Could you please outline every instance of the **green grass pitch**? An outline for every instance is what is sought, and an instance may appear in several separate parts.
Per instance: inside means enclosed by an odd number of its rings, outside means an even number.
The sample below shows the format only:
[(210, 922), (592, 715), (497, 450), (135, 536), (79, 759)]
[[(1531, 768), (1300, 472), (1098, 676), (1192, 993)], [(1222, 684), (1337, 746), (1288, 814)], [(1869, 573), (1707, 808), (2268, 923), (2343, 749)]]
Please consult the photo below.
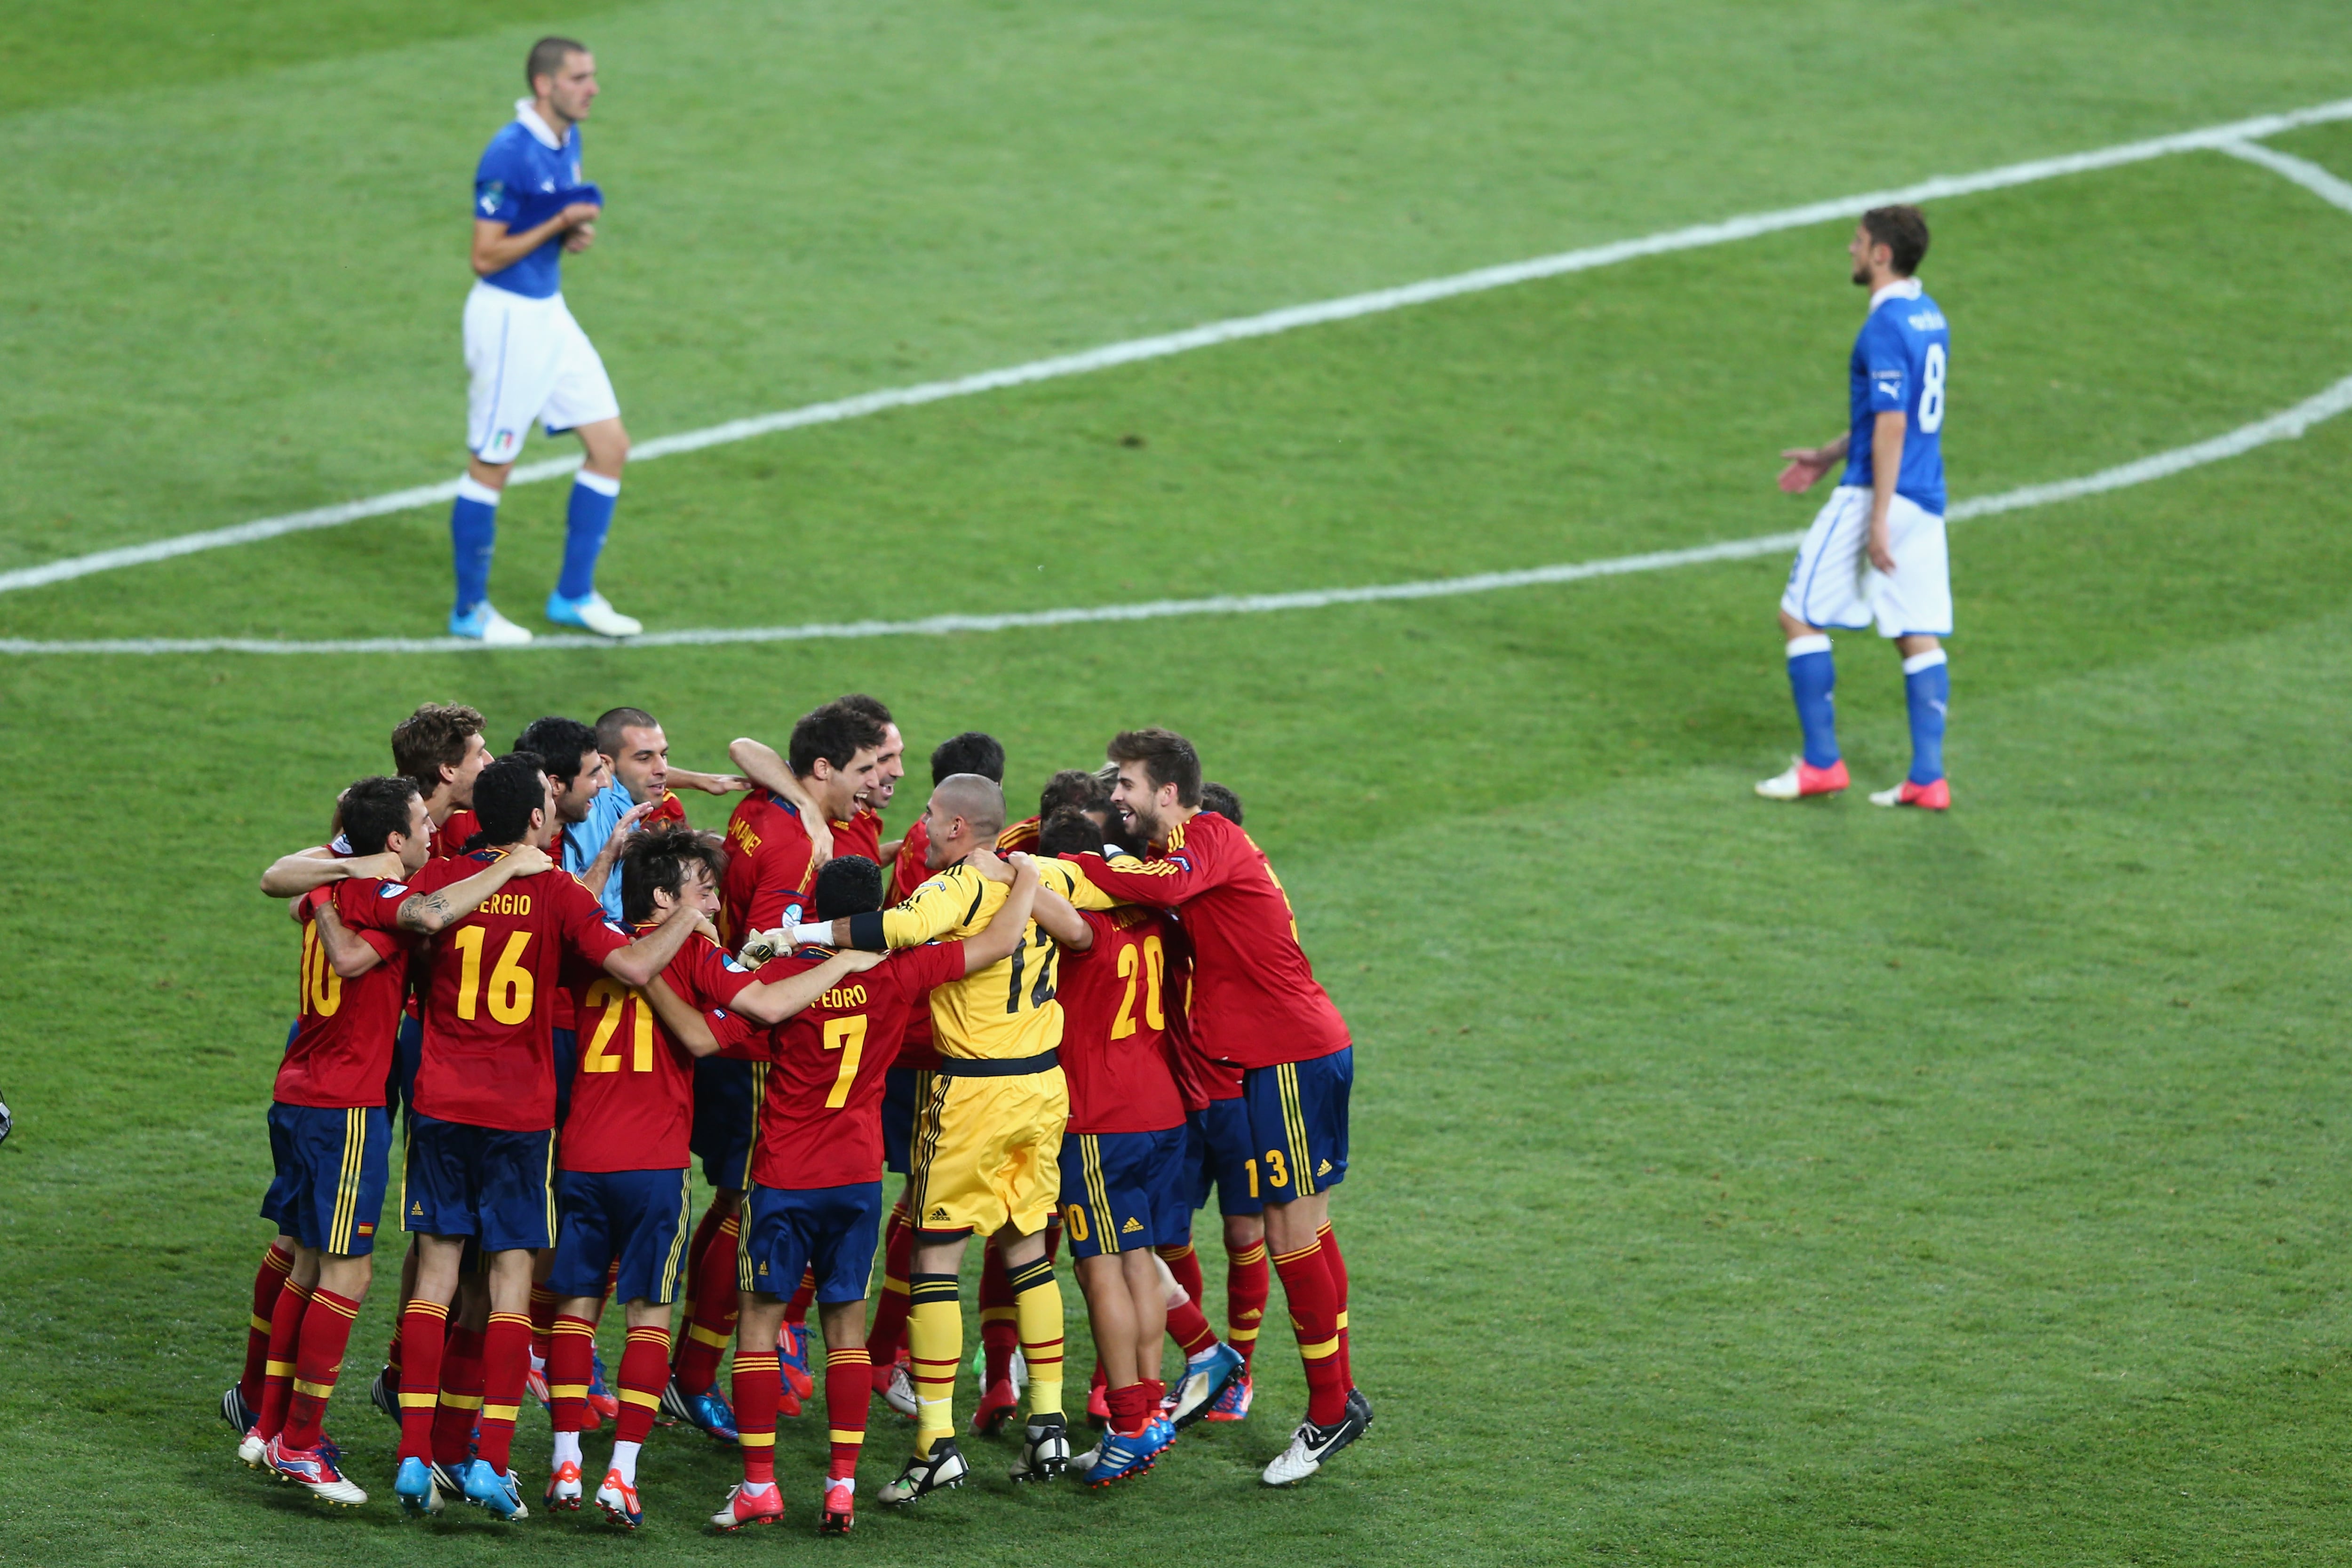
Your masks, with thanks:
[[(0, 1166), (0, 1564), (860, 1560), (896, 1563), (2332, 1563), (2350, 1540), (2346, 1036), (2351, 421), (2138, 489), (1957, 526), (1951, 816), (1755, 802), (1794, 740), (1771, 619), (1778, 559), (1416, 604), (940, 638), (481, 657), (58, 658), (0, 661), (10, 826), (0, 845), (0, 1091), (18, 1115)], [(815, 1542), (816, 1417), (785, 1427), (786, 1531), (738, 1541), (699, 1530), (735, 1473), (730, 1455), (667, 1430), (646, 1451), (643, 1537), (569, 1521), (406, 1523), (389, 1504), (391, 1432), (361, 1394), (389, 1326), (389, 1268), (364, 1311), (331, 1424), (377, 1503), (331, 1514), (237, 1468), (211, 1405), (237, 1368), (292, 951), (282, 910), (251, 890), (419, 700), (471, 700), (501, 742), (539, 713), (651, 706), (688, 766), (852, 688), (891, 701), (917, 752), (966, 726), (1005, 738), (1015, 797), (1127, 723), (1171, 723), (1245, 799), (1360, 1047), (1355, 1175), (1337, 1199), (1373, 1436), (1297, 1493), (1255, 1485), (1304, 1395), (1277, 1317), (1251, 1424), (1203, 1433), (1116, 1494), (1014, 1491), (985, 1444), (978, 1485)], [(2342, 6), (2126, 4), (1173, 5), (442, 4), (39, 6), (0, 30), (0, 570), (455, 476), (466, 178), (540, 30), (585, 36), (605, 79), (587, 150), (613, 214), (566, 279), (638, 437), (1726, 216), (2318, 103), (2352, 93)], [(1773, 451), (1835, 431), (1856, 308), (1837, 224), (667, 460), (632, 471), (603, 582), (655, 628), (780, 624), (1407, 580), (1670, 548), (1800, 527), (1811, 508), (1772, 490)], [(2352, 219), (2263, 170), (2205, 153), (1937, 204), (1927, 277), (1956, 326), (1948, 450), (1958, 497), (2082, 474), (2238, 427), (2352, 373)], [(439, 509), (0, 596), (5, 637), (429, 635), (446, 610)], [(1907, 755), (1892, 655), (1843, 637), (1843, 731), (1860, 784), (1891, 782)], [(561, 486), (509, 501), (495, 585), (530, 625), (561, 546)], [(2276, 143), (2352, 177), (2352, 127)], [(905, 1430), (877, 1414), (861, 1479), (870, 1500)], [(527, 1414), (517, 1464), (534, 1491), (546, 1428)]]

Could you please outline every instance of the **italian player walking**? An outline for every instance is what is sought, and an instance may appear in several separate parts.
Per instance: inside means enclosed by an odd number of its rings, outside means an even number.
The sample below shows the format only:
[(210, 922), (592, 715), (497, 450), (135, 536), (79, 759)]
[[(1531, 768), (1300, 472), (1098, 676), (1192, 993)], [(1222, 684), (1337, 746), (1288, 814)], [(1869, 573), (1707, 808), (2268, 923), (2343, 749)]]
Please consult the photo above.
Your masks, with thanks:
[(593, 54), (575, 40), (547, 37), (533, 46), (525, 68), (532, 97), (517, 101), (515, 120), (493, 135), (477, 169), (471, 264), (478, 279), (463, 310), (464, 344), (469, 380), (467, 446), (471, 458), (450, 515), (456, 587), (449, 634), (499, 647), (527, 644), (532, 634), (499, 614), (487, 597), (499, 501), (531, 422), (541, 420), (551, 436), (574, 430), (586, 452), (570, 497), (562, 571), (544, 609), (549, 621), (609, 637), (630, 637), (643, 629), (639, 621), (616, 612), (594, 588), (594, 571), (616, 504), (629, 447), (611, 384), (597, 353), (565, 305), (559, 284), (562, 255), (585, 251), (593, 241), (603, 195), (583, 178), (581, 129), (599, 91)]
[(1950, 683), (1941, 639), (1953, 625), (1945, 526), (1946, 486), (1939, 443), (1946, 409), (1949, 337), (1946, 318), (1914, 275), (1930, 243), (1927, 226), (1917, 207), (1875, 208), (1863, 215), (1849, 246), (1854, 284), (1871, 289), (1869, 310), (1850, 358), (1849, 434), (1818, 448), (1788, 450), (1780, 487), (1801, 494), (1835, 463), (1845, 463), (1844, 475), (1802, 541), (1778, 613), (1804, 747), (1789, 770), (1755, 786), (1759, 796), (1787, 800), (1843, 792), (1850, 780), (1835, 737), (1831, 629), (1875, 629), (1895, 642), (1903, 660), (1914, 752), (1909, 775), (1899, 785), (1870, 795), (1874, 805), (1947, 810), (1950, 801), (1941, 757)]

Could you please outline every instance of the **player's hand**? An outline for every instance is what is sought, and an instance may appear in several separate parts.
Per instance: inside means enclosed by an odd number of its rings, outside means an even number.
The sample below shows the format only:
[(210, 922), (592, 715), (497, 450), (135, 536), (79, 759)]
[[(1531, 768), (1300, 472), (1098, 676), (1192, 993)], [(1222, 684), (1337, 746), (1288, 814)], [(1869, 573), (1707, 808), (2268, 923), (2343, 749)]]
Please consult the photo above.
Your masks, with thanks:
[(408, 875), (398, 853), (384, 851), (373, 855), (351, 858), (343, 862), (348, 876), (357, 879), (404, 882)]
[(568, 253), (580, 253), (590, 247), (594, 238), (594, 227), (593, 222), (573, 227), (567, 235), (563, 242), (563, 249)]
[(555, 864), (543, 848), (525, 845), (509, 853), (504, 863), (510, 868), (510, 876), (520, 878), (538, 874), (552, 869)]
[(810, 839), (814, 861), (820, 868), (834, 858), (834, 842), (830, 825), (824, 820), (824, 814), (821, 810), (813, 812), (804, 810), (799, 813), (805, 830)]
[(701, 775), (696, 786), (709, 794), (716, 795), (747, 792), (754, 787), (753, 781), (740, 774)]
[(568, 203), (559, 216), (561, 221), (568, 227), (576, 229), (585, 226), (591, 226), (601, 213), (601, 207), (597, 204), (583, 202)]
[(991, 850), (980, 849), (972, 852), (965, 862), (989, 880), (1010, 884), (1013, 879), (1013, 874), (1011, 868)]
[(1891, 576), (1896, 572), (1896, 562), (1891, 552), (1891, 542), (1888, 531), (1882, 525), (1871, 528), (1866, 549), (1868, 557), (1874, 566), (1881, 573)]
[(706, 915), (698, 914), (695, 918), (696, 928), (705, 936), (715, 943), (720, 943), (723, 951), (723, 940), (716, 927)]
[(1780, 456), (1789, 462), (1779, 477), (1779, 488), (1787, 494), (1800, 494), (1810, 489), (1827, 470), (1832, 461), (1817, 448), (1783, 449)]
[(621, 835), (635, 831), (645, 817), (659, 808), (661, 802), (633, 805), (616, 823), (609, 843), (617, 841)]

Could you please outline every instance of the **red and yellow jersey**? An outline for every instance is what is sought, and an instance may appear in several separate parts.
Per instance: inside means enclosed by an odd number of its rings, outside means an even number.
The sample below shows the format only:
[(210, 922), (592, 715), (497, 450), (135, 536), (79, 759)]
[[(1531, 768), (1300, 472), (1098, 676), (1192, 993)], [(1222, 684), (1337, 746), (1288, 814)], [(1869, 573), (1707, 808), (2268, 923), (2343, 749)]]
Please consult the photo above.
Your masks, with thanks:
[(1094, 931), (1093, 945), (1082, 952), (1064, 952), (1057, 994), (1066, 1017), (1059, 1060), (1068, 1085), (1071, 1134), (1096, 1134), (1158, 1131), (1182, 1124), (1186, 1113), (1164, 1051), (1169, 1006), (1168, 951), (1172, 921), (1160, 910), (1129, 905), (1106, 912), (1082, 910), (1081, 917)]
[[(902, 902), (932, 874), (925, 865), (929, 841), (925, 819), (919, 816), (908, 830), (892, 866), (888, 902)], [(928, 1071), (936, 1067), (938, 1059), (929, 1006), (917, 1009), (909, 1020), (896, 1065), (914, 1070)]]
[[(1033, 921), (1011, 957), (932, 991), (930, 1009), (935, 1049), (941, 1058), (998, 1059), (1028, 1058), (1051, 1050), (1060, 1044), (1063, 1021), (1055, 989), (1058, 945)], [(1010, 882), (992, 880), (962, 861), (930, 877), (908, 899), (881, 914), (884, 944), (893, 950), (970, 936), (985, 928), (1010, 894)], [(1044, 886), (1083, 908), (1108, 908), (1112, 900), (1097, 894), (1076, 867), (1066, 861), (1044, 861), (1038, 865)]]
[(833, 835), (833, 854), (836, 858), (856, 855), (881, 865), (880, 843), (884, 824), (882, 814), (867, 806), (860, 806), (849, 821), (834, 821), (829, 825)]
[(1171, 832), (1164, 858), (1147, 862), (1122, 859), (1106, 864), (1098, 856), (1068, 857), (1103, 895), (1121, 902), (1143, 903), (1177, 911), (1193, 950), (1193, 969), (1188, 1023), (1195, 1047), (1203, 1057), (1247, 1068), (1316, 1059), (1349, 1047), (1346, 1024), (1318, 983), (1300, 945), (1291, 907), (1265, 857), (1241, 827), (1214, 814), (1202, 812)]
[[(510, 880), (473, 912), (441, 931), (434, 944), (430, 980), (423, 1012), (423, 1047), (414, 1099), (415, 1110), (439, 1120), (507, 1131), (537, 1131), (553, 1127), (555, 1100), (551, 1028), (566, 958), (597, 965), (630, 940), (606, 921), (600, 903), (570, 874), (552, 870)], [(410, 884), (366, 884), (376, 891), (353, 910), (351, 924), (396, 931), (398, 907), (407, 897), (464, 880), (498, 860), (504, 851), (487, 849), (427, 865)]]
[[(297, 1026), (276, 1077), (272, 1099), (282, 1104), (329, 1109), (382, 1106), (407, 990), (409, 946), (403, 935), (358, 926), (349, 911), (373, 899), (381, 883), (346, 879), (314, 889), (300, 900), (301, 940)], [(382, 962), (353, 980), (337, 975), (316, 928), (315, 911), (326, 902), (333, 904), (340, 919), (376, 952)]]
[[(642, 993), (606, 974), (573, 970), (577, 988), (578, 1063), (560, 1146), (559, 1168), (575, 1172), (683, 1169), (688, 1164), (692, 1114), (693, 1056), (670, 1037)], [(691, 935), (663, 973), (669, 988), (698, 1012), (724, 1008), (752, 978), (706, 935)], [(638, 927), (638, 935), (654, 927), (649, 921)]]
[[(751, 1170), (753, 1182), (770, 1189), (804, 1190), (877, 1181), (884, 1167), (879, 1110), (887, 1075), (908, 1020), (924, 1009), (927, 994), (962, 976), (966, 959), (961, 942), (914, 947), (892, 954), (880, 964), (848, 976), (809, 1007), (767, 1033), (769, 1068)], [(762, 982), (779, 981), (819, 966), (827, 955), (823, 949), (806, 949), (763, 964), (757, 976)]]
[(467, 841), (479, 830), (478, 817), (471, 810), (460, 808), (452, 811), (446, 821), (431, 828), (429, 859), (436, 860), (454, 858), (464, 853)]
[(1001, 831), (993, 847), (999, 855), (1013, 852), (1034, 853), (1040, 839), (1041, 818), (1034, 816), (1006, 826)]
[(726, 831), (727, 867), (719, 886), (722, 910), (719, 923), (726, 945), (738, 949), (751, 933), (804, 921), (819, 868), (812, 843), (794, 806), (769, 790), (756, 788), (736, 806)]
[(687, 814), (681, 799), (675, 792), (665, 791), (663, 798), (641, 821), (638, 826), (641, 831), (673, 826), (688, 826)]

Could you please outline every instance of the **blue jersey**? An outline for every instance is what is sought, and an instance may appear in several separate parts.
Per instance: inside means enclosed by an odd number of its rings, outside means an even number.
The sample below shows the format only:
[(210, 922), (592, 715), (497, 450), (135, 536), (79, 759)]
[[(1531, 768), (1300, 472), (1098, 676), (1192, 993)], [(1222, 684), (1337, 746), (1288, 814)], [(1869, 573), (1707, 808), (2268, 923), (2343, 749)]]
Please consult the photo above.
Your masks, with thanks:
[[(582, 821), (567, 825), (562, 849), (562, 868), (578, 878), (602, 851), (621, 819), (635, 804), (624, 785), (612, 784), (591, 801), (587, 816)], [(610, 920), (622, 920), (622, 875), (616, 859), (609, 873), (600, 900)]]
[[(571, 199), (597, 199), (593, 187), (583, 186), (580, 129), (573, 124), (560, 144), (550, 144), (553, 133), (535, 113), (529, 100), (518, 103), (518, 118), (501, 128), (491, 139), (478, 167), (473, 211), (477, 220), (502, 222), (511, 233), (530, 228), (558, 214)], [(527, 298), (546, 299), (560, 292), (560, 262), (563, 236), (558, 235), (508, 268), (486, 277), (482, 281)]]
[(1907, 416), (1895, 492), (1932, 514), (1941, 516), (1947, 509), (1946, 483), (1940, 451), (1940, 432), (1945, 411), (1949, 336), (1945, 316), (1915, 279), (1881, 289), (1857, 337), (1850, 363), (1850, 440), (1848, 463), (1841, 484), (1870, 488), (1874, 480), (1872, 447), (1875, 416), (1882, 412), (1900, 411)]

